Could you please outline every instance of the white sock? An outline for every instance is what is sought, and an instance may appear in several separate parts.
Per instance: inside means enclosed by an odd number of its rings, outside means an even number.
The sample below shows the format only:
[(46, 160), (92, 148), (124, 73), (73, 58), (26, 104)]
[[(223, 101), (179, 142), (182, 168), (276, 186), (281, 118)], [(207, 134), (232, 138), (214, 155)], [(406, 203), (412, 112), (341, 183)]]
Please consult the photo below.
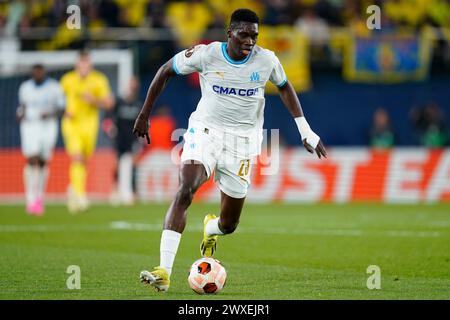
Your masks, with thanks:
[(118, 187), (121, 200), (124, 204), (130, 203), (133, 199), (132, 181), (133, 163), (132, 153), (126, 153), (121, 156), (119, 160), (118, 173)]
[(34, 166), (27, 164), (24, 169), (23, 175), (24, 177), (24, 184), (25, 188), (26, 200), (27, 204), (29, 204), (33, 203), (36, 199), (37, 195), (38, 173), (38, 169)]
[(44, 166), (40, 168), (38, 172), (38, 178), (37, 197), (41, 199), (43, 199), (47, 183), (48, 175), (48, 166)]
[(166, 269), (170, 277), (173, 264), (177, 252), (181, 237), (181, 233), (176, 232), (171, 230), (163, 230), (161, 238), (160, 249), (160, 266)]
[(205, 231), (208, 236), (215, 235), (223, 235), (224, 233), (220, 230), (218, 225), (219, 221), (219, 218), (215, 218), (215, 219), (210, 220), (206, 225)]

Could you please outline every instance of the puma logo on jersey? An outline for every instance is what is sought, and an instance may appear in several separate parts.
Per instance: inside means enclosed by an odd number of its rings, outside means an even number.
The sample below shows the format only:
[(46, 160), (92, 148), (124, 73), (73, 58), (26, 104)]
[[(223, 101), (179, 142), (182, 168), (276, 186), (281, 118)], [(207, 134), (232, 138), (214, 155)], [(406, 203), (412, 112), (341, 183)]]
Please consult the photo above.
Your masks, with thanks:
[(216, 72), (216, 74), (222, 78), (223, 80), (224, 78), (224, 72)]

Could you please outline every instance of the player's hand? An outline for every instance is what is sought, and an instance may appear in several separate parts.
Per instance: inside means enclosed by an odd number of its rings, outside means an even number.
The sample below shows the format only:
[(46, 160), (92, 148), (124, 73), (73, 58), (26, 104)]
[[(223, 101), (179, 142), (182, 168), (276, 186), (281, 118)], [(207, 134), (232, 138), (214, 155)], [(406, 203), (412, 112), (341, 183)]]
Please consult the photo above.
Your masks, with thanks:
[(47, 112), (49, 113), (42, 113), (41, 115), (41, 119), (44, 120), (48, 119), (52, 117), (54, 117), (55, 114), (53, 113)]
[(148, 117), (140, 113), (135, 122), (133, 130), (133, 134), (138, 137), (146, 137), (147, 143), (148, 144), (150, 144), (149, 130), (149, 126)]
[(101, 121), (101, 128), (102, 130), (108, 137), (112, 139), (116, 137), (117, 135), (117, 127), (112, 119), (108, 118), (107, 118)]
[(81, 95), (81, 98), (87, 103), (92, 105), (96, 105), (97, 101), (95, 97), (94, 95), (93, 97), (93, 95), (89, 93), (85, 93)]
[(69, 119), (73, 119), (73, 114), (69, 112), (65, 111), (63, 115), (63, 118)]
[(320, 139), (315, 149), (309, 144), (306, 141), (306, 139), (302, 139), (304, 140), (302, 141), (305, 148), (308, 152), (312, 153), (316, 152), (316, 153), (320, 160), (322, 156), (325, 158), (327, 158), (327, 154), (326, 150), (323, 145), (322, 141)]
[(19, 122), (21, 122), (23, 119), (25, 115), (25, 108), (21, 106), (21, 107), (18, 108), (16, 112), (16, 120)]

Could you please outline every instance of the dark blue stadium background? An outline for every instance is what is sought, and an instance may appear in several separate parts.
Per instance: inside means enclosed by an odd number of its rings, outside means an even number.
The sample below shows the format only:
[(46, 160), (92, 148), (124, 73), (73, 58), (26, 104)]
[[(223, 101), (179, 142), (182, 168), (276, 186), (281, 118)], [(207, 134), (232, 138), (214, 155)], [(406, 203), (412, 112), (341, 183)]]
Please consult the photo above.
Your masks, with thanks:
[[(414, 107), (419, 107), (432, 101), (439, 105), (450, 124), (450, 76), (437, 75), (424, 82), (390, 85), (356, 84), (349, 83), (343, 80), (341, 75), (336, 73), (313, 74), (313, 85), (312, 89), (299, 95), (302, 106), (309, 122), (328, 145), (345, 146), (361, 146), (368, 145), (368, 132), (371, 125), (373, 112), (379, 107), (384, 107), (390, 115), (397, 138), (397, 145), (418, 145), (419, 141), (414, 132), (409, 116), (410, 110)], [(157, 105), (165, 104), (170, 105), (179, 127), (186, 128), (189, 115), (194, 109), (200, 97), (200, 90), (190, 87), (185, 78), (180, 77), (172, 80), (158, 101)], [(266, 99), (265, 118), (264, 128), (278, 128), (285, 143), (290, 146), (299, 145), (299, 135), (294, 122), (277, 95), (267, 95)], [(149, 85), (152, 76), (143, 78), (143, 83)]]
[[(299, 94), (300, 100), (309, 122), (328, 145), (343, 146), (363, 146), (368, 144), (368, 131), (371, 125), (373, 112), (379, 107), (384, 107), (390, 115), (396, 136), (396, 145), (407, 146), (419, 144), (409, 117), (410, 110), (414, 107), (419, 107), (429, 102), (435, 102), (440, 106), (446, 117), (448, 123), (450, 123), (450, 75), (433, 75), (428, 81), (390, 85), (368, 84), (353, 84), (342, 80), (342, 76), (335, 72), (313, 73), (313, 86), (309, 91)], [(156, 108), (163, 104), (169, 105), (179, 128), (186, 128), (189, 115), (195, 108), (200, 96), (200, 89), (192, 87), (185, 77), (178, 77), (171, 80), (169, 84), (157, 102)], [(299, 136), (294, 122), (277, 95), (267, 95), (266, 99), (265, 118), (265, 128), (280, 128), (280, 134), (286, 145), (291, 146), (299, 145)], [(1, 113), (0, 118), (0, 147), (20, 147), (19, 127), (15, 120), (15, 110), (11, 102), (11, 96), (0, 96)], [(142, 84), (141, 95), (144, 100), (147, 88), (154, 74), (146, 74), (141, 77)], [(98, 146), (109, 146), (109, 140), (101, 132)], [(17, 88), (11, 88), (10, 94), (17, 100)], [(8, 80), (1, 79), (2, 87)], [(59, 138), (58, 145), (62, 145)]]

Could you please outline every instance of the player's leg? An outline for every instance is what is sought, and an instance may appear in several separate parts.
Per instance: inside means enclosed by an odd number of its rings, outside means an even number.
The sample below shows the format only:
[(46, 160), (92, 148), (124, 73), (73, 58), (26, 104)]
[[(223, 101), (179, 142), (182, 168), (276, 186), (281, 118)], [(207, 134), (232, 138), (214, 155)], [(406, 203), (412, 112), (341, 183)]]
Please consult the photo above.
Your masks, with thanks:
[(41, 147), (39, 159), (38, 175), (37, 196), (36, 206), (37, 214), (42, 214), (44, 211), (44, 196), (48, 178), (49, 171), (48, 166), (48, 162), (52, 156), (53, 150), (56, 144), (58, 128), (58, 124), (56, 120), (47, 120), (41, 124), (40, 137), (40, 143)]
[(71, 213), (75, 213), (81, 211), (81, 207), (79, 203), (79, 197), (85, 193), (86, 170), (85, 165), (85, 160), (83, 155), (82, 140), (82, 129), (72, 123), (71, 119), (63, 119), (62, 124), (62, 133), (64, 140), (66, 151), (70, 157), (69, 177), (68, 198), (68, 209)]
[(186, 211), (192, 201), (194, 194), (198, 189), (207, 179), (207, 175), (204, 166), (199, 163), (195, 163), (193, 159), (187, 162), (182, 164), (179, 175), (180, 181), (178, 190), (166, 214), (160, 245), (160, 265), (151, 272), (147, 271), (142, 271), (140, 276), (142, 282), (152, 285), (159, 291), (167, 291), (169, 287), (172, 268), (181, 238), (181, 234), (184, 230), (186, 223)]
[(142, 282), (152, 285), (159, 291), (167, 291), (170, 284), (170, 277), (174, 261), (178, 248), (181, 239), (181, 235), (185, 228), (186, 224), (186, 220), (187, 210), (191, 203), (195, 193), (198, 189), (208, 178), (204, 165), (193, 160), (189, 160), (181, 165), (179, 176), (179, 188), (166, 214), (164, 224), (160, 245), (160, 265), (151, 272), (147, 271), (142, 271), (140, 276)]
[[(161, 264), (167, 268), (171, 269), (180, 237), (186, 225), (186, 217), (187, 209), (191, 203), (195, 193), (202, 184), (208, 180), (217, 162), (218, 152), (222, 148), (218, 139), (215, 139), (205, 127), (200, 123), (190, 122), (188, 130), (184, 135), (185, 142), (181, 158), (182, 163), (179, 174), (179, 187), (174, 199), (169, 208), (165, 217), (164, 228), (161, 244)], [(165, 245), (165, 241), (166, 236), (172, 241), (178, 244), (175, 246)]]
[[(240, 217), (245, 200), (245, 197), (241, 198), (234, 198), (226, 194), (222, 190), (221, 195), (221, 209), (220, 218), (217, 219), (217, 231), (218, 231), (224, 234), (230, 234), (234, 232), (238, 226)], [(213, 231), (215, 228), (215, 223), (212, 222), (210, 226)]]
[(173, 263), (177, 250), (181, 234), (185, 230), (187, 210), (191, 203), (195, 193), (202, 184), (207, 181), (217, 161), (213, 153), (209, 152), (212, 140), (210, 136), (197, 127), (195, 131), (190, 129), (184, 136), (185, 144), (181, 158), (182, 164), (179, 173), (179, 187), (175, 196), (166, 214), (164, 223), (163, 234), (161, 240), (161, 266), (167, 269), (170, 276)]
[(133, 141), (134, 137), (130, 135), (126, 135), (119, 130), (117, 139), (118, 159), (118, 177), (117, 181), (120, 203), (124, 205), (132, 205), (134, 202), (134, 197), (132, 185), (133, 173), (133, 158), (132, 149)]
[(115, 151), (116, 156), (116, 160), (114, 164), (114, 166), (112, 170), (112, 187), (111, 191), (109, 195), (109, 201), (112, 205), (116, 206), (120, 204), (120, 197), (118, 189), (118, 167), (119, 157), (117, 153), (117, 151)]
[(133, 201), (132, 180), (132, 175), (133, 161), (131, 152), (126, 152), (121, 154), (119, 158), (118, 173), (118, 181), (120, 200), (121, 204), (128, 205), (132, 205), (134, 200)]
[(233, 159), (233, 157), (226, 158), (226, 153), (217, 166), (214, 179), (218, 184), (221, 191), (221, 210), (220, 217), (210, 214), (206, 215), (204, 219), (204, 232), (203, 239), (200, 246), (200, 251), (203, 256), (211, 257), (216, 250), (218, 236), (232, 233), (237, 227), (247, 192), (250, 182), (250, 160), (246, 159)]
[(37, 205), (36, 207), (38, 196), (39, 169), (39, 158), (36, 154), (36, 156), (31, 156), (27, 158), (26, 163), (23, 174), (25, 191), (26, 197), (26, 209), (27, 213), (32, 214), (37, 214)]
[(136, 200), (138, 200), (137, 187), (137, 180), (138, 162), (138, 155), (135, 153), (133, 153), (133, 158), (132, 177), (132, 186), (133, 198)]
[(175, 196), (165, 216), (164, 226), (161, 238), (160, 249), (160, 266), (156, 268), (153, 272), (143, 271), (141, 274), (141, 281), (151, 284), (158, 290), (167, 291), (170, 280), (170, 275), (180, 240), (186, 224), (186, 218), (187, 210), (191, 203), (195, 193), (202, 184), (208, 180), (217, 162), (218, 155), (222, 149), (220, 138), (216, 138), (200, 123), (190, 121), (188, 131), (184, 135), (184, 147), (181, 156), (181, 167), (179, 173), (179, 187)]
[(206, 215), (204, 219), (204, 237), (200, 247), (201, 254), (207, 257), (211, 257), (216, 250), (217, 240), (218, 236), (233, 233), (238, 226), (239, 220), (245, 200), (245, 197), (241, 198), (235, 198), (228, 195), (221, 191), (221, 209), (219, 218), (213, 214)]
[(85, 197), (86, 189), (86, 183), (87, 177), (85, 160), (81, 153), (76, 153), (71, 155), (70, 159), (69, 178), (70, 176), (69, 205), (69, 211), (74, 212), (83, 211), (82, 207), (80, 203), (80, 199)]
[(189, 160), (188, 162), (184, 162), (181, 166), (179, 174), (179, 186), (176, 194), (165, 216), (164, 227), (165, 230), (172, 230), (181, 233), (183, 232), (186, 224), (186, 211), (193, 199), (195, 193), (198, 189), (208, 178), (204, 165), (193, 160)]
[(33, 207), (34, 214), (39, 216), (44, 213), (44, 194), (47, 182), (48, 176), (48, 172), (47, 161), (43, 158), (41, 156), (37, 156), (35, 162), (36, 163), (35, 168), (35, 199)]
[(80, 211), (84, 211), (88, 210), (89, 206), (89, 202), (87, 192), (87, 174), (88, 176), (87, 164), (90, 158), (91, 158), (95, 151), (97, 141), (98, 131), (98, 123), (91, 123), (87, 122), (88, 124), (82, 128), (81, 133), (81, 158), (79, 164), (79, 171), (77, 187), (78, 199), (79, 207)]
[(118, 180), (119, 182), (119, 161), (121, 154), (119, 136), (119, 135), (118, 131), (116, 135), (112, 141), (112, 145), (114, 149), (115, 159), (114, 168), (113, 166), (112, 172), (113, 184), (109, 197), (109, 203), (115, 206), (120, 204), (120, 200), (119, 185)]
[(26, 159), (26, 164), (23, 171), (23, 178), (26, 201), (26, 211), (30, 214), (35, 214), (35, 207), (37, 196), (38, 179), (39, 157), (39, 146), (35, 138), (38, 133), (38, 129), (35, 123), (26, 121), (23, 121), (20, 126), (21, 142), (22, 153)]
[(45, 160), (39, 156), (36, 159), (36, 181), (35, 196), (34, 207), (33, 205), (34, 210), (34, 214), (39, 216), (44, 213), (44, 202), (43, 197), (48, 175), (48, 169)]

